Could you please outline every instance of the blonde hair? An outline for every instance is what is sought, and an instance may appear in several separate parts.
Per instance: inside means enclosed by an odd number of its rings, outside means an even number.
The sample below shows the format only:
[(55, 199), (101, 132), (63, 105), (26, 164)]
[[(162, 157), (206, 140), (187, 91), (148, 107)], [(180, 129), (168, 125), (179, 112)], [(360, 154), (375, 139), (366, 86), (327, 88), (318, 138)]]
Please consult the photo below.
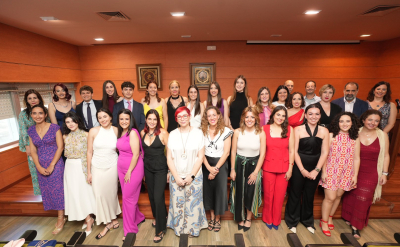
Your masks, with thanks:
[(248, 112), (251, 112), (255, 118), (255, 126), (254, 124), (255, 129), (255, 133), (258, 134), (262, 132), (262, 129), (260, 123), (259, 113), (256, 106), (247, 106), (243, 111), (240, 120), (240, 130), (243, 135), (246, 127), (245, 120), (246, 116)]
[(217, 107), (213, 106), (208, 106), (204, 112), (202, 118), (201, 123), (201, 127), (200, 127), (202, 131), (204, 136), (207, 136), (208, 129), (209, 123), (207, 117), (207, 112), (212, 109), (216, 111), (218, 116), (219, 116), (216, 129), (214, 134), (217, 134), (218, 132), (221, 134), (224, 132), (225, 126), (223, 119), (223, 117), (221, 117), (221, 113), (219, 109)]
[(176, 83), (180, 89), (180, 83), (176, 80), (172, 80), (169, 84), (169, 89), (173, 83)]
[(333, 93), (332, 97), (335, 93), (335, 88), (330, 84), (326, 84), (322, 86), (319, 91), (319, 95), (322, 96), (322, 94), (326, 89), (330, 89), (334, 92)]

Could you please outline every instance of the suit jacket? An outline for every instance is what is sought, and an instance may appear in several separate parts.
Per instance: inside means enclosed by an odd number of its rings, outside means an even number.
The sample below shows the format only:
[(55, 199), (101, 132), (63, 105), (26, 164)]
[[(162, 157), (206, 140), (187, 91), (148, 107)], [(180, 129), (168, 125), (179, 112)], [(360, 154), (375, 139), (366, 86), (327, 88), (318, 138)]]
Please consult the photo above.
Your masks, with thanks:
[[(84, 117), (83, 110), (83, 105), (84, 101), (82, 102), (76, 106), (76, 111), (77, 115), (81, 118), (87, 128), (86, 124), (87, 126), (87, 121)], [(95, 106), (96, 112), (100, 109), (102, 108), (102, 101), (100, 100), (93, 100)]]
[[(144, 109), (142, 104), (137, 102), (134, 100), (133, 99), (132, 110), (132, 118), (136, 123), (139, 129), (139, 132), (144, 129), (145, 121)], [(113, 110), (113, 126), (116, 126), (117, 128), (118, 122), (118, 113), (120, 110), (125, 108), (124, 105), (124, 100), (122, 100), (114, 105)]]
[[(358, 117), (360, 117), (364, 112), (368, 110), (368, 103), (358, 98), (356, 98), (356, 101), (353, 108), (353, 113)], [(344, 97), (331, 101), (333, 102), (332, 103), (339, 105), (342, 108), (342, 112), (346, 111), (345, 110), (345, 106)]]

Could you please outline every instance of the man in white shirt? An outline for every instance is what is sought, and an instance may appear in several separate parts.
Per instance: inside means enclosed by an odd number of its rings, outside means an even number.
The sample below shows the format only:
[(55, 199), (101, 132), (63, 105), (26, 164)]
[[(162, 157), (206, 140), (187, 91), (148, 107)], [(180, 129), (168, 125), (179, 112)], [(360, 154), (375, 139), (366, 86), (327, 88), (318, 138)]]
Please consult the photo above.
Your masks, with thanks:
[(305, 84), (306, 94), (304, 97), (305, 101), (305, 107), (304, 107), (305, 109), (308, 105), (320, 102), (321, 100), (322, 99), (315, 94), (316, 86), (316, 82), (311, 80)]
[(358, 92), (358, 84), (354, 82), (348, 82), (345, 86), (344, 93), (344, 97), (333, 101), (331, 102), (338, 105), (343, 109), (341, 110), (347, 112), (351, 112), (353, 113), (359, 117), (366, 111), (368, 110), (368, 103), (358, 98), (356, 98), (356, 96)]
[(83, 100), (83, 102), (76, 106), (76, 112), (78, 115), (83, 121), (87, 129), (89, 130), (93, 127), (99, 126), (96, 115), (98, 109), (99, 110), (102, 106), (102, 102), (99, 100), (93, 100), (93, 91), (92, 87), (86, 85), (81, 87), (79, 91), (81, 96)]
[(293, 94), (292, 93), (294, 86), (294, 82), (291, 80), (287, 80), (286, 82), (285, 80), (284, 86), (286, 86), (288, 88), (289, 92), (289, 94)]

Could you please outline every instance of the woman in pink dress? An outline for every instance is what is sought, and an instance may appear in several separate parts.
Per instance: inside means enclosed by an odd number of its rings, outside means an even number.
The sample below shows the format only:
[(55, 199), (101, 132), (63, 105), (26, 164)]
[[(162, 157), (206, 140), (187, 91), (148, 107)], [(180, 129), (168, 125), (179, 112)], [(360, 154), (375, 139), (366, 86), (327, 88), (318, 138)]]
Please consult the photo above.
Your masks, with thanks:
[(118, 165), (118, 172), (119, 180), (121, 185), (123, 201), (122, 202), (123, 220), (124, 236), (123, 241), (125, 238), (126, 234), (131, 232), (138, 233), (138, 225), (145, 221), (145, 216), (139, 211), (138, 202), (142, 180), (144, 176), (143, 152), (142, 148), (140, 135), (135, 120), (131, 118), (132, 114), (130, 110), (126, 109), (123, 109), (118, 112), (118, 134), (117, 149), (119, 150)]
[(305, 102), (304, 98), (302, 94), (298, 92), (294, 92), (290, 97), (288, 104), (288, 122), (290, 127), (294, 128), (304, 123), (304, 114), (305, 112), (303, 108), (305, 107)]
[(257, 110), (259, 113), (260, 121), (260, 125), (263, 126), (267, 124), (270, 118), (270, 116), (272, 112), (275, 107), (276, 106), (272, 104), (271, 95), (269, 88), (265, 87), (261, 87), (258, 92), (258, 95), (256, 103)]
[(357, 187), (357, 178), (360, 165), (360, 142), (358, 136), (358, 118), (352, 113), (346, 112), (342, 112), (334, 118), (330, 125), (331, 131), (329, 141), (330, 150), (329, 152), (327, 161), (322, 168), (322, 172), (321, 179), (319, 184), (324, 188), (325, 197), (322, 204), (322, 218), (320, 221), (320, 226), (323, 232), (327, 236), (331, 236), (330, 230), (334, 229), (332, 218), (338, 206), (345, 191), (349, 191)]

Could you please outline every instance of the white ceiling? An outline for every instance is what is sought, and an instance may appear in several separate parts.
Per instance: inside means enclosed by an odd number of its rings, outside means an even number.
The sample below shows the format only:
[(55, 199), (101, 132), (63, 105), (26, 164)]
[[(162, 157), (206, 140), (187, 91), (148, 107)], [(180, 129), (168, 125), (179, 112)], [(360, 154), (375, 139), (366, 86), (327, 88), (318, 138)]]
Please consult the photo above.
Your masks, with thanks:
[[(364, 12), (378, 5), (400, 5), (400, 1), (396, 0), (246, 0), (0, 0), (0, 22), (12, 26), (76, 45), (84, 46), (94, 44), (151, 42), (199, 41), (244, 40), (356, 40), (361, 39), (375, 41), (385, 40), (400, 37), (400, 9), (381, 17), (371, 17), (359, 16)], [(121, 11), (132, 19), (128, 22), (108, 22), (99, 17), (96, 13), (103, 11)], [(310, 9), (317, 9), (322, 10), (320, 14), (313, 16), (305, 16), (304, 12)], [(171, 17), (170, 12), (186, 11), (186, 17)], [(54, 16), (60, 21), (41, 21), (40, 16)], [(99, 36), (106, 40), (102, 42), (93, 41)], [(360, 34), (372, 34), (367, 38), (360, 38)], [(269, 37), (273, 34), (281, 34), (283, 37)], [(181, 38), (181, 35), (191, 35), (191, 38)]]

